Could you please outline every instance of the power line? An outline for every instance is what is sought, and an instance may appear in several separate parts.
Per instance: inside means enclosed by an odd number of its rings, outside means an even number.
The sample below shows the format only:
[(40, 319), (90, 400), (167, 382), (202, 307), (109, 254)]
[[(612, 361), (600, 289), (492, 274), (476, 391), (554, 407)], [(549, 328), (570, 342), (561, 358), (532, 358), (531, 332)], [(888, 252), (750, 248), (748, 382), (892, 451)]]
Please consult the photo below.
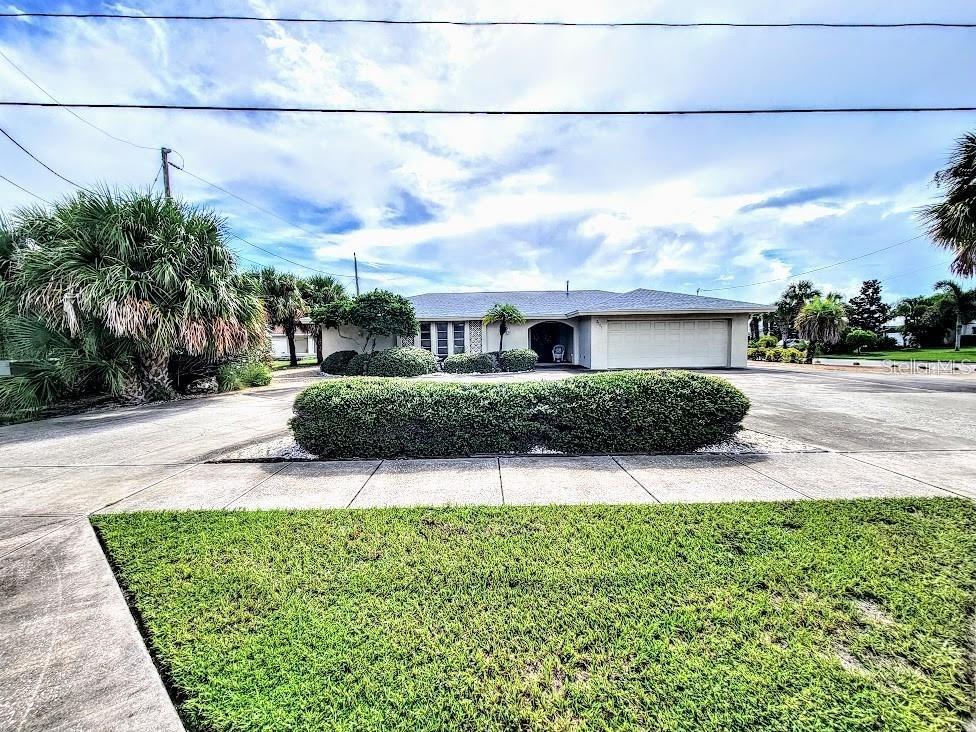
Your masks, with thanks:
[(56, 104), (61, 107), (67, 112), (85, 124), (112, 139), (139, 149), (152, 150), (157, 150), (154, 147), (144, 146), (119, 137), (98, 126), (81, 116), (71, 109), (63, 104), (31, 77), (10, 58), (0, 50), (0, 56), (11, 66), (33, 85)]
[(51, 201), (29, 190), (3, 175), (0, 173), (0, 179), (37, 199), (42, 201), (50, 205), (55, 205)]
[(813, 28), (836, 29), (848, 28), (871, 29), (915, 28), (976, 28), (976, 23), (954, 22), (914, 21), (898, 23), (833, 22), (721, 22), (607, 21), (583, 21), (579, 22), (550, 20), (530, 21), (503, 20), (499, 21), (350, 18), (292, 17), (272, 17), (241, 15), (168, 15), (158, 14), (148, 15), (124, 13), (94, 13), (9, 12), (0, 14), (0, 18), (43, 18), (121, 20), (209, 21), (240, 22), (264, 22), (310, 24), (341, 24), (447, 26), (474, 27), (557, 27), (580, 28), (780, 28)]
[(713, 292), (739, 289), (766, 284), (794, 279), (801, 276), (828, 269), (868, 257), (881, 252), (906, 244), (924, 237), (924, 233), (914, 237), (853, 257), (844, 260), (783, 277), (770, 279), (756, 282), (719, 288), (698, 289), (699, 292)]
[(230, 236), (267, 254), (292, 264), (318, 273), (338, 277), (351, 278), (354, 276), (330, 272), (319, 269), (288, 258), (260, 246), (232, 232)]
[(85, 191), (91, 194), (96, 195), (94, 191), (78, 184), (59, 173), (38, 158), (1, 127), (0, 132), (9, 140), (31, 158), (40, 165), (57, 177), (75, 187)]
[(219, 105), (200, 105), (152, 103), (100, 103), (88, 102), (56, 103), (20, 101), (0, 101), (0, 107), (23, 107), (40, 108), (53, 107), (99, 109), (263, 113), (304, 113), (358, 115), (374, 114), (389, 115), (500, 116), (620, 116), (722, 116), (745, 115), (830, 114), (967, 112), (976, 112), (976, 106), (908, 106), (864, 107), (720, 108), (638, 110), (553, 110), (511, 109), (384, 108), (331, 107), (294, 107)]
[[(226, 194), (257, 210), (273, 217), (292, 227), (297, 229), (310, 236), (317, 237), (322, 237), (321, 233), (312, 230), (295, 223), (272, 210), (264, 207), (237, 194), (217, 184), (187, 170), (170, 162), (170, 166), (213, 188)], [(369, 266), (379, 269), (381, 267), (375, 263), (365, 262)], [(341, 275), (325, 272), (334, 276), (347, 277), (354, 277), (350, 275)], [(308, 268), (317, 271), (322, 271), (312, 268)]]
[(163, 165), (161, 164), (158, 169), (153, 181), (150, 187), (150, 193), (154, 190), (156, 184), (163, 170)]
[(306, 233), (316, 236), (320, 236), (320, 234), (307, 230), (302, 227), (297, 225), (273, 211), (248, 200), (230, 191), (187, 170), (183, 167), (170, 163), (172, 167), (201, 182), (232, 197), (253, 208), (277, 219)]

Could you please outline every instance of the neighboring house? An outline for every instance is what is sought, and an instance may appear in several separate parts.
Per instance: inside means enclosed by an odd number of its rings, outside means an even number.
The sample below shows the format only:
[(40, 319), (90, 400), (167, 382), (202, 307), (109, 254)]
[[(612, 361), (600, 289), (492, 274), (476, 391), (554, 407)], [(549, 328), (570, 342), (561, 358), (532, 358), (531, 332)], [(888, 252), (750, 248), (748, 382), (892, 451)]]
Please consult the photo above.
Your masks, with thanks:
[[(442, 358), (455, 353), (498, 350), (499, 325), (484, 326), (480, 319), (494, 303), (512, 303), (525, 315), (527, 323), (511, 326), (504, 338), (504, 349), (531, 348), (539, 354), (541, 364), (552, 363), (554, 346), (562, 346), (563, 362), (596, 369), (659, 367), (745, 367), (749, 315), (774, 310), (770, 306), (738, 301), (643, 289), (622, 293), (599, 290), (427, 293), (411, 297), (420, 323), (420, 333), (413, 339), (401, 339), (400, 345), (417, 345)], [(325, 352), (362, 346), (354, 333), (344, 331), (341, 339), (334, 330), (324, 333)], [(392, 343), (377, 343), (377, 348), (390, 347)]]
[(903, 316), (895, 316), (885, 323), (882, 329), (882, 335), (891, 338), (899, 348), (905, 346), (905, 339), (903, 329), (905, 320)]
[[(899, 347), (905, 346), (905, 341), (903, 332), (904, 322), (904, 316), (895, 316), (883, 325), (883, 335), (892, 338)], [(976, 321), (972, 321), (961, 326), (961, 335), (964, 347), (968, 343), (976, 339)], [(946, 331), (943, 343), (943, 345), (954, 345), (954, 334), (951, 329)]]
[[(289, 359), (289, 353), (288, 340), (283, 330), (280, 326), (274, 328), (269, 331), (274, 355), (276, 359), (285, 360)], [(295, 333), (296, 354), (298, 358), (302, 358), (315, 355), (315, 346), (314, 341), (311, 335), (300, 331)]]

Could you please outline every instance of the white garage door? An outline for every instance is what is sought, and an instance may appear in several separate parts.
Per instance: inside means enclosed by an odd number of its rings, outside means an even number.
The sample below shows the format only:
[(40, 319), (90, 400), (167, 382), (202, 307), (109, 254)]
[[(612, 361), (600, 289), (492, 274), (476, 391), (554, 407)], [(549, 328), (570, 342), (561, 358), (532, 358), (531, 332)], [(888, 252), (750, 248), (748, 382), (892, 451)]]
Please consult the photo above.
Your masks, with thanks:
[(620, 320), (608, 322), (608, 368), (676, 367), (724, 367), (729, 365), (730, 351), (730, 320)]

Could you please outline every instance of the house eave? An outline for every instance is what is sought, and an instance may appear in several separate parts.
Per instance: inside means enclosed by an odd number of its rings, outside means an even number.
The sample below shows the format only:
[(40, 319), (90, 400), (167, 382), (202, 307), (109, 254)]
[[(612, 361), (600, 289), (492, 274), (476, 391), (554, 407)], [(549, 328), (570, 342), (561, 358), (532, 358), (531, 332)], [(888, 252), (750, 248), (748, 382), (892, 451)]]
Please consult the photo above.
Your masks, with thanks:
[(696, 315), (749, 314), (761, 312), (772, 312), (776, 308), (768, 306), (763, 307), (735, 308), (705, 308), (693, 309), (689, 308), (653, 310), (642, 309), (626, 310), (576, 311), (567, 315), (566, 317), (577, 317), (581, 316), (600, 317), (629, 316), (638, 315), (650, 317), (657, 315)]

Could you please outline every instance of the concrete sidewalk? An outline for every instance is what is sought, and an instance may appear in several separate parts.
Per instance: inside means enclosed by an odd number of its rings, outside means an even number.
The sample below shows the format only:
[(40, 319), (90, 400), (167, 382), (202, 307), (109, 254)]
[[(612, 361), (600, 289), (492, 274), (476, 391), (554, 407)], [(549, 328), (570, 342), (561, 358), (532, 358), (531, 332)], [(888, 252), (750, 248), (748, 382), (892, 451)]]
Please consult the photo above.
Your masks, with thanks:
[(241, 464), (88, 465), (69, 467), (0, 467), (0, 622), (0, 728), (24, 730), (81, 729), (180, 730), (180, 724), (86, 517), (93, 512), (181, 509), (362, 508), (375, 506), (572, 503), (631, 503), (856, 498), (874, 496), (976, 496), (974, 450), (837, 453), (817, 452), (727, 456), (718, 454), (572, 457), (497, 457), (460, 459)]

